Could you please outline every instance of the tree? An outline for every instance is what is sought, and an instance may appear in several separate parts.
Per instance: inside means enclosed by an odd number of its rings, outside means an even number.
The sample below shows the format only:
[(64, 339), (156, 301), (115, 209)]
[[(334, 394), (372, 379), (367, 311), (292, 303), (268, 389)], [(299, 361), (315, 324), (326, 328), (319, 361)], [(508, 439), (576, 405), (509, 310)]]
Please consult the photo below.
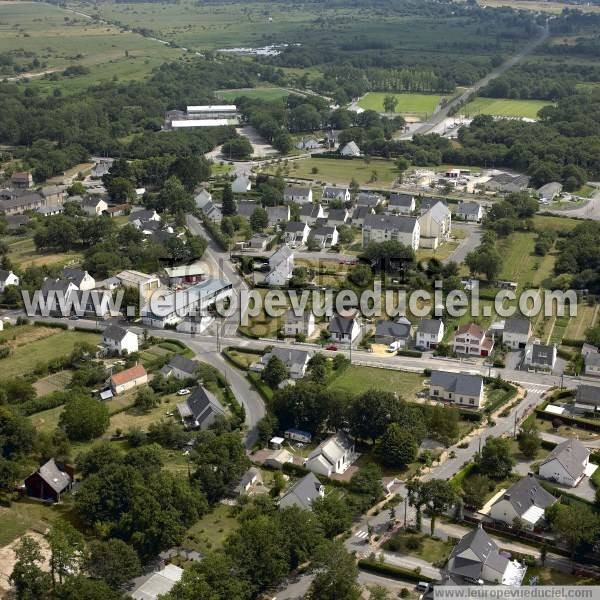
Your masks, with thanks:
[(369, 265), (359, 264), (352, 268), (348, 276), (351, 282), (360, 287), (364, 287), (370, 284), (372, 280), (373, 275)]
[(553, 531), (557, 534), (559, 538), (567, 542), (571, 555), (571, 560), (573, 561), (578, 545), (583, 542), (593, 540), (599, 529), (599, 521), (597, 516), (586, 506), (563, 505), (555, 504), (550, 512), (549, 517)]
[(187, 213), (192, 211), (194, 207), (194, 200), (192, 195), (175, 175), (171, 175), (166, 181), (156, 200), (155, 208), (162, 211), (167, 210), (172, 214), (176, 214), (179, 212)]
[(54, 593), (55, 600), (122, 600), (123, 597), (121, 593), (113, 590), (103, 581), (90, 579), (82, 575), (68, 576), (62, 585), (57, 588)]
[(250, 217), (250, 224), (253, 231), (258, 232), (263, 231), (268, 225), (268, 213), (264, 208), (258, 207), (252, 213)]
[(312, 381), (321, 384), (325, 384), (329, 371), (327, 358), (321, 353), (315, 353), (310, 359), (308, 363), (308, 369)]
[(41, 570), (44, 559), (39, 543), (30, 536), (24, 535), (15, 549), (16, 561), (12, 572), (10, 576), (10, 582), (15, 588), (18, 600), (37, 600), (46, 596), (50, 587), (50, 579), (49, 574)]
[(541, 441), (537, 427), (533, 421), (531, 424), (524, 424), (519, 433), (518, 440), (519, 449), (524, 456), (530, 460), (535, 458), (541, 446)]
[(151, 388), (143, 387), (138, 390), (135, 397), (134, 404), (136, 408), (140, 411), (145, 413), (148, 412), (154, 408), (159, 404), (160, 400), (156, 394)]
[(83, 536), (69, 523), (63, 520), (59, 520), (55, 522), (48, 535), (48, 541), (51, 553), (50, 558), (50, 569), (52, 580), (54, 585), (58, 583), (62, 584), (65, 577), (71, 574), (79, 572), (83, 564), (85, 543)]
[(78, 195), (81, 196), (85, 195), (87, 190), (81, 181), (75, 181), (66, 189), (68, 196), (74, 196)]
[(97, 540), (92, 541), (89, 546), (89, 552), (85, 562), (85, 569), (91, 577), (103, 579), (111, 588), (118, 589), (126, 582), (141, 574), (141, 564), (135, 550), (130, 546), (121, 540), (113, 538), (105, 541)]
[(282, 154), (288, 154), (294, 147), (293, 143), (293, 139), (289, 133), (281, 131), (274, 136), (272, 144), (274, 148)]
[(194, 155), (177, 158), (171, 165), (169, 169), (169, 175), (176, 176), (183, 185), (189, 192), (193, 191), (198, 184), (203, 181), (208, 181), (211, 171), (211, 166), (207, 159), (202, 156)]
[(253, 153), (253, 147), (248, 138), (241, 136), (229, 140), (224, 143), (222, 147), (222, 153), (229, 159), (244, 160), (250, 158)]
[(464, 479), (462, 485), (463, 498), (465, 505), (478, 509), (482, 508), (488, 493), (495, 488), (494, 482), (484, 475), (480, 474), (475, 474)]
[(117, 177), (110, 180), (106, 187), (107, 192), (112, 200), (122, 202), (133, 200), (135, 197), (135, 187), (133, 182), (123, 177)]
[(235, 203), (231, 186), (228, 182), (223, 188), (222, 197), (222, 212), (223, 216), (234, 216), (237, 212), (237, 208)]
[(322, 498), (317, 498), (312, 505), (312, 511), (317, 517), (322, 531), (325, 536), (330, 539), (350, 528), (354, 516), (346, 500), (338, 495), (334, 494), (329, 494)]
[(348, 553), (340, 542), (330, 542), (321, 548), (315, 560), (316, 564), (319, 568), (312, 582), (307, 595), (307, 600), (359, 600), (361, 595), (360, 588), (357, 582), (358, 570), (354, 558)]
[(392, 393), (372, 389), (353, 399), (350, 404), (348, 417), (351, 430), (354, 435), (362, 439), (370, 439), (374, 442), (378, 438), (384, 434), (389, 424), (398, 421), (402, 407), (403, 401)]
[(510, 444), (508, 440), (504, 438), (489, 437), (480, 455), (475, 457), (476, 462), (481, 473), (498, 480), (506, 478), (511, 473), (514, 462), (510, 452)]
[(66, 403), (65, 408), (60, 418), (60, 425), (65, 431), (70, 440), (77, 441), (87, 441), (98, 437), (105, 432), (108, 427), (110, 420), (108, 409), (103, 403), (86, 395), (77, 393)]
[(288, 377), (288, 370), (284, 363), (277, 356), (273, 355), (270, 359), (262, 372), (261, 377), (271, 388), (275, 388)]
[(396, 113), (396, 108), (398, 104), (398, 98), (393, 95), (386, 95), (383, 101), (384, 111), (387, 113)]
[(396, 159), (395, 164), (399, 174), (398, 178), (401, 184), (402, 183), (404, 176), (405, 171), (410, 167), (410, 162), (404, 157), (400, 157)]
[(384, 434), (379, 441), (376, 451), (379, 459), (385, 466), (403, 468), (409, 463), (414, 461), (418, 452), (418, 446), (412, 434), (396, 423), (392, 423), (387, 428)]
[(426, 509), (430, 516), (430, 531), (432, 537), (434, 534), (436, 518), (454, 505), (457, 499), (457, 494), (449, 481), (440, 479), (432, 479), (422, 483), (418, 487), (421, 503)]

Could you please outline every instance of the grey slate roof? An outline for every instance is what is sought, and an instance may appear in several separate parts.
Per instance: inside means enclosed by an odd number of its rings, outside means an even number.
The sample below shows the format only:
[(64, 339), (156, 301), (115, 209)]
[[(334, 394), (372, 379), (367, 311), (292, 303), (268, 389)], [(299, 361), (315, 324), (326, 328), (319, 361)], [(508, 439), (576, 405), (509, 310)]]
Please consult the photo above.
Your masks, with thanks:
[(237, 204), (237, 214), (244, 217), (249, 218), (252, 214), (257, 208), (262, 208), (261, 204), (257, 202), (249, 201), (238, 201)]
[(566, 472), (574, 478), (577, 478), (582, 475), (582, 466), (584, 461), (589, 455), (589, 451), (580, 441), (573, 438), (569, 438), (555, 447), (541, 463), (539, 467), (555, 459), (562, 465)]
[(347, 219), (347, 211), (344, 209), (330, 209), (327, 217), (328, 221), (343, 221)]
[(388, 205), (389, 208), (410, 208), (414, 199), (413, 195), (405, 194), (391, 194), (389, 198)]
[(192, 376), (194, 375), (198, 367), (198, 362), (187, 358), (179, 354), (175, 354), (170, 360), (168, 364), (172, 367), (177, 369)]
[(503, 500), (508, 500), (520, 517), (532, 506), (545, 509), (556, 502), (556, 498), (546, 491), (535, 477), (531, 475), (523, 478), (514, 484), (506, 491), (502, 497), (497, 500), (495, 504)]
[(46, 293), (50, 291), (54, 291), (65, 292), (67, 291), (72, 282), (66, 279), (55, 279), (49, 278), (44, 281), (41, 289), (42, 293)]
[(318, 479), (313, 473), (310, 473), (298, 481), (284, 494), (279, 503), (280, 507), (286, 507), (294, 505), (306, 510), (311, 510), (311, 506), (314, 501), (320, 497), (320, 492), (322, 485)]
[(343, 199), (347, 192), (349, 191), (348, 188), (343, 188), (335, 186), (326, 186), (323, 191), (322, 197), (328, 199), (334, 199), (339, 197)]
[(530, 323), (528, 319), (519, 317), (513, 317), (506, 320), (504, 328), (504, 333), (509, 333), (513, 334), (526, 335), (530, 332)]
[(352, 220), (354, 221), (364, 219), (369, 215), (374, 214), (372, 207), (368, 206), (360, 205), (355, 208), (355, 209), (352, 215)]
[(298, 370), (304, 368), (304, 367), (310, 358), (310, 353), (304, 350), (275, 347), (268, 353), (263, 356), (261, 362), (266, 363), (274, 356), (281, 360), (289, 370)]
[(72, 481), (71, 477), (68, 473), (61, 471), (53, 458), (39, 468), (38, 472), (40, 476), (56, 493), (60, 493), (70, 485)]
[(423, 319), (420, 323), (418, 327), (418, 332), (426, 334), (438, 335), (442, 326), (442, 321), (437, 319)]
[(208, 416), (214, 413), (218, 415), (225, 415), (225, 410), (217, 398), (210, 392), (200, 385), (184, 402), (177, 404), (177, 408), (180, 415), (183, 419), (190, 418), (198, 422), (200, 426), (206, 420)]
[(365, 218), (364, 227), (367, 228), (382, 230), (394, 230), (406, 233), (412, 233), (416, 227), (417, 219), (412, 217), (395, 215), (376, 214), (374, 215), (369, 215)]
[(63, 273), (64, 277), (72, 282), (79, 287), (86, 275), (86, 271), (79, 269), (67, 267), (63, 267)]
[(300, 216), (309, 217), (314, 217), (316, 218), (319, 213), (320, 208), (320, 204), (309, 204), (303, 205), (300, 209)]
[(480, 376), (463, 373), (452, 373), (444, 371), (435, 370), (431, 372), (430, 386), (440, 386), (450, 392), (471, 396), (475, 396), (480, 394), (482, 388), (483, 380)]
[(532, 353), (531, 357), (532, 363), (540, 365), (546, 365), (552, 368), (553, 364), (554, 348), (551, 346), (540, 344), (533, 344), (532, 349)]
[(600, 407), (600, 387), (589, 385), (579, 385), (577, 392), (576, 401), (582, 403), (595, 405)]
[(286, 227), (286, 231), (290, 233), (303, 233), (307, 225), (304, 222), (300, 221), (291, 221), (287, 223)]
[(306, 187), (296, 186), (287, 186), (284, 191), (284, 196), (286, 195), (297, 196), (308, 197), (310, 192), (310, 188)]
[(378, 205), (382, 198), (376, 194), (362, 192), (358, 194), (356, 201), (356, 205), (364, 207), (374, 207)]
[(460, 201), (457, 207), (457, 213), (468, 215), (478, 215), (481, 207), (479, 203), (472, 201)]
[(337, 314), (331, 319), (329, 327), (329, 331), (341, 335), (348, 335), (351, 333), (355, 319), (351, 318), (338, 314)]
[(119, 342), (128, 334), (128, 330), (118, 326), (114, 325), (110, 325), (103, 331), (103, 338), (110, 339)]
[(600, 366), (600, 353), (598, 352), (591, 352), (585, 355), (585, 365), (588, 366)]
[(377, 321), (376, 326), (376, 337), (392, 337), (398, 339), (406, 339), (410, 338), (412, 325), (404, 316), (396, 321), (382, 320)]

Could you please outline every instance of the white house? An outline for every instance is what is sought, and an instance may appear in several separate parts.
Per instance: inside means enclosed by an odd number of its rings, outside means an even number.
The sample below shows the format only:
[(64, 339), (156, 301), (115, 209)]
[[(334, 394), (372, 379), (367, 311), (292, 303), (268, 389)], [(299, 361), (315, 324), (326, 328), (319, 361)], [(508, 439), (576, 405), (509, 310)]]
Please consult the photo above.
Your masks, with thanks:
[(137, 364), (135, 366), (118, 373), (111, 376), (110, 381), (110, 385), (113, 392), (116, 395), (123, 393), (138, 386), (146, 384), (148, 380), (148, 375), (143, 365)]
[(432, 399), (448, 401), (461, 407), (479, 409), (483, 402), (483, 393), (484, 389), (482, 377), (465, 373), (454, 373), (437, 370), (432, 370), (430, 380), (430, 388), (429, 395)]
[(336, 435), (329, 438), (320, 444), (308, 457), (305, 462), (305, 467), (314, 473), (329, 477), (333, 474), (343, 474), (354, 461), (356, 457), (354, 449), (354, 445), (347, 435), (339, 431)]
[(206, 189), (202, 188), (195, 194), (194, 198), (197, 208), (203, 209), (205, 205), (212, 201), (212, 194)]
[(531, 341), (525, 346), (524, 357), (524, 364), (527, 368), (547, 371), (551, 371), (554, 367), (557, 357), (557, 348), (555, 344), (551, 345), (542, 344), (535, 341)]
[(342, 188), (334, 186), (327, 186), (323, 189), (322, 198), (322, 203), (327, 204), (332, 200), (338, 200), (344, 203), (350, 201), (351, 197), (350, 192), (348, 188)]
[(320, 247), (325, 248), (335, 246), (338, 242), (339, 233), (336, 226), (321, 226), (313, 228), (309, 236), (309, 239), (313, 239)]
[(271, 286), (281, 286), (286, 285), (289, 280), (292, 276), (292, 272), (294, 268), (294, 255), (291, 249), (288, 246), (284, 245), (274, 252), (269, 259), (269, 264), (270, 270), (265, 279), (266, 283)]
[(0, 269), (0, 292), (4, 292), (7, 287), (12, 285), (15, 286), (19, 286), (20, 280), (18, 276), (14, 274), (12, 270), (4, 270)]
[(295, 203), (300, 205), (309, 204), (313, 202), (313, 197), (312, 188), (308, 187), (293, 186), (289, 186), (284, 189), (284, 193), (283, 195), (285, 203)]
[(176, 331), (191, 334), (202, 334), (207, 328), (211, 326), (214, 321), (214, 317), (207, 315), (192, 315), (185, 318), (176, 325)]
[(415, 251), (419, 248), (421, 232), (420, 224), (418, 218), (385, 214), (377, 214), (373, 215), (369, 215), (364, 219), (362, 231), (363, 237), (363, 247), (372, 242), (396, 241), (410, 247)]
[(588, 467), (590, 451), (578, 440), (573, 438), (569, 438), (555, 447), (541, 463), (539, 469), (539, 476), (544, 479), (550, 480), (566, 486), (575, 487), (583, 478)]
[(420, 246), (427, 248), (437, 248), (439, 244), (449, 239), (451, 228), (451, 213), (444, 203), (438, 201), (427, 209), (419, 218), (420, 232)]
[(537, 189), (536, 192), (537, 195), (540, 200), (544, 200), (551, 201), (561, 194), (563, 189), (563, 185), (559, 182), (554, 181), (546, 184)]
[(66, 267), (63, 270), (63, 277), (77, 286), (79, 290), (85, 291), (94, 289), (96, 286), (95, 280), (87, 271), (79, 269)]
[(482, 357), (486, 357), (490, 355), (494, 346), (494, 341), (492, 337), (488, 336), (487, 332), (475, 323), (471, 323), (460, 326), (456, 331), (453, 342), (453, 350), (458, 354), (463, 354)]
[(481, 222), (483, 215), (483, 208), (480, 203), (472, 201), (461, 201), (458, 205), (455, 214), (456, 218), (469, 222)]
[(238, 176), (233, 182), (231, 186), (233, 193), (244, 193), (250, 191), (251, 187), (251, 183), (250, 179), (246, 176)]
[(355, 314), (347, 315), (335, 314), (331, 320), (328, 328), (332, 341), (342, 343), (348, 343), (353, 342), (361, 335), (361, 327), (358, 316)]
[(416, 340), (415, 344), (417, 348), (428, 349), (436, 349), (443, 339), (444, 338), (445, 328), (443, 321), (436, 319), (423, 319), (419, 325), (416, 334)]
[(251, 365), (251, 369), (258, 372), (262, 372), (272, 358), (275, 357), (282, 361), (288, 371), (289, 375), (292, 379), (299, 379), (305, 376), (306, 372), (311, 356), (310, 352), (304, 350), (275, 347), (271, 351), (263, 355), (259, 361)]
[(197, 377), (197, 372), (199, 365), (198, 361), (191, 360), (179, 354), (174, 354), (167, 364), (159, 371), (165, 378), (172, 377), (176, 379), (181, 380), (193, 379)]
[(600, 376), (600, 354), (596, 348), (594, 351), (590, 351), (584, 355), (585, 367), (585, 374), (593, 376)]
[(312, 226), (316, 223), (318, 219), (322, 219), (326, 216), (322, 204), (308, 204), (301, 206), (299, 216), (299, 220), (300, 220), (306, 223), (310, 226)]
[(84, 199), (81, 204), (81, 208), (87, 215), (92, 216), (98, 216), (108, 209), (108, 205), (107, 202), (100, 198), (91, 196)]
[(411, 215), (415, 211), (416, 205), (414, 196), (407, 194), (398, 194), (392, 193), (389, 198), (387, 206), (387, 212), (389, 213), (407, 216)]
[(340, 155), (348, 157), (357, 157), (361, 155), (360, 147), (353, 141), (349, 141), (340, 151)]
[(503, 328), (502, 337), (504, 345), (514, 350), (525, 348), (532, 334), (532, 329), (530, 321), (528, 319), (519, 317), (513, 317), (506, 320)]
[[(312, 510), (312, 502), (325, 496), (325, 488), (313, 473), (309, 473), (301, 479), (296, 482), (280, 499), (279, 504), (280, 509), (296, 506), (303, 510)], [(284, 453), (290, 454), (285, 450), (277, 452), (276, 462), (281, 465), (291, 461), (284, 460), (288, 457), (281, 458), (280, 455)]]
[(283, 329), (284, 336), (289, 337), (294, 337), (298, 335), (303, 335), (308, 338), (315, 332), (315, 316), (311, 310), (304, 310), (301, 316), (297, 316), (291, 308), (287, 312), (284, 318)]
[(349, 221), (350, 217), (349, 211), (345, 207), (340, 209), (332, 209), (328, 211), (327, 220), (327, 226), (334, 226), (338, 227), (345, 224)]
[(545, 510), (557, 502), (556, 498), (542, 487), (532, 473), (513, 484), (504, 494), (493, 503), (488, 514), (494, 521), (503, 523), (512, 528), (516, 521), (523, 527), (529, 530), (540, 527), (543, 523)]
[(284, 233), (284, 238), (285, 242), (298, 246), (305, 245), (308, 239), (311, 229), (305, 222), (299, 221), (292, 221), (287, 223), (285, 232)]
[(138, 337), (134, 332), (114, 325), (109, 325), (103, 332), (103, 345), (109, 352), (122, 354), (125, 352), (129, 354), (137, 352), (139, 347), (138, 342)]

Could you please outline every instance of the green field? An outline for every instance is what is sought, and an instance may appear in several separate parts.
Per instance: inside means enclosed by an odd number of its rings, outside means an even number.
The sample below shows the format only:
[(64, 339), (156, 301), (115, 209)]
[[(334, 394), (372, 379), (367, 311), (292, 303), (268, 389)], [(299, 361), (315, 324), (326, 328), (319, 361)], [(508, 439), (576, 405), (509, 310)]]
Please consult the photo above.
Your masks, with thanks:
[(359, 106), (367, 110), (373, 110), (380, 112), (384, 112), (384, 98), (389, 95), (394, 96), (398, 101), (395, 112), (401, 114), (431, 114), (441, 101), (442, 96), (433, 94), (420, 94), (402, 93), (392, 94), (380, 92), (369, 92), (358, 102)]
[(227, 101), (232, 101), (241, 96), (268, 101), (271, 101), (287, 97), (291, 93), (284, 89), (276, 87), (265, 87), (263, 88), (247, 88), (223, 90), (218, 90), (214, 93), (220, 98)]
[(329, 384), (329, 389), (340, 390), (352, 394), (359, 394), (372, 389), (397, 393), (407, 400), (414, 399), (416, 393), (423, 388), (424, 377), (420, 374), (395, 370), (361, 366), (351, 366)]
[(503, 267), (499, 279), (518, 282), (520, 290), (528, 286), (538, 286), (543, 285), (544, 281), (551, 277), (554, 266), (555, 256), (551, 251), (545, 257), (534, 255), (535, 241), (538, 235), (534, 233), (516, 232), (499, 242), (498, 248), (503, 258)]
[(523, 117), (533, 119), (537, 118), (537, 114), (540, 109), (552, 103), (539, 100), (524, 100), (502, 99), (478, 97), (464, 106), (461, 112), (468, 116), (474, 116), (478, 114), (483, 114), (496, 116), (515, 117)]

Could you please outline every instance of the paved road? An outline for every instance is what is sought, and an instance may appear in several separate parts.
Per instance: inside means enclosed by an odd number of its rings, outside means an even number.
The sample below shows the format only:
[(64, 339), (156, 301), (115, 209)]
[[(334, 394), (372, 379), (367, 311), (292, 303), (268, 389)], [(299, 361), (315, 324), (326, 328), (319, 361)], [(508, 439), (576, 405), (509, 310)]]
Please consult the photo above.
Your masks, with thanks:
[(497, 68), (493, 70), (459, 96), (450, 101), (446, 106), (435, 113), (426, 121), (416, 129), (399, 139), (411, 139), (416, 134), (425, 134), (429, 133), (439, 125), (444, 119), (448, 118), (450, 112), (455, 108), (466, 102), (472, 95), (484, 87), (491, 81), (505, 73), (547, 40), (549, 36), (549, 23), (547, 21), (539, 36)]
[(561, 216), (570, 217), (574, 217), (592, 220), (600, 220), (600, 190), (593, 193), (588, 202), (584, 205), (578, 208), (559, 210), (550, 210), (547, 212)]
[(467, 254), (476, 248), (480, 243), (482, 235), (482, 231), (480, 225), (469, 223), (456, 223), (453, 230), (460, 229), (467, 231), (467, 235), (460, 243), (454, 252), (450, 254), (447, 258), (442, 261), (444, 263), (454, 262), (460, 264), (463, 262)]

